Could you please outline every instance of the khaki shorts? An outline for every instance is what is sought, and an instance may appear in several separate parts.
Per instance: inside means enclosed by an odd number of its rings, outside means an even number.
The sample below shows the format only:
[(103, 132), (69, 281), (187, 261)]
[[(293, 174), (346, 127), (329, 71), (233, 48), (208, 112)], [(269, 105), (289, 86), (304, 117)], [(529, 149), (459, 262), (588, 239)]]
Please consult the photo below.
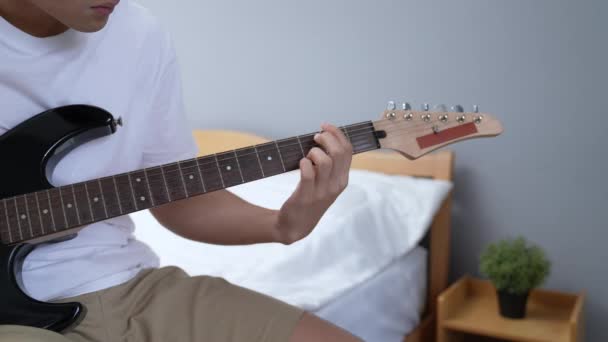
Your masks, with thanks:
[(0, 327), (0, 341), (18, 341), (22, 342), (47, 341), (85, 341), (174, 342), (207, 341), (211, 342), (288, 341), (291, 334), (302, 315), (303, 311), (272, 298), (231, 284), (220, 278), (204, 276), (191, 277), (179, 268), (173, 267), (142, 271), (136, 278), (124, 284), (104, 290), (67, 299), (61, 301), (77, 301), (83, 303), (87, 308), (86, 316), (80, 324), (62, 336), (37, 329), (20, 329), (14, 326)]

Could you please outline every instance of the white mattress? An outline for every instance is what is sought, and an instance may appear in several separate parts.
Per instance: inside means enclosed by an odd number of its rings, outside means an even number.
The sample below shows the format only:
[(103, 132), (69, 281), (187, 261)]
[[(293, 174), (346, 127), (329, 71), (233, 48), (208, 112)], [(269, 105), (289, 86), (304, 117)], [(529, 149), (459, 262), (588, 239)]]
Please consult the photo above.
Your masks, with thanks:
[(341, 327), (368, 342), (401, 342), (406, 334), (410, 332), (418, 325), (425, 301), (427, 276), (427, 251), (421, 247), (417, 247), (407, 254), (400, 257), (379, 273), (370, 279), (360, 284), (316, 311), (315, 314)]

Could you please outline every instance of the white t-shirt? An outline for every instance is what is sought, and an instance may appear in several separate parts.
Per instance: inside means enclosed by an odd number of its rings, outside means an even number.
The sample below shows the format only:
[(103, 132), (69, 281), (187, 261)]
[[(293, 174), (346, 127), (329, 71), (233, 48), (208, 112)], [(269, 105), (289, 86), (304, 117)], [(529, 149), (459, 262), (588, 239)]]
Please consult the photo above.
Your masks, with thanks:
[[(57, 166), (51, 180), (52, 185), (59, 186), (194, 157), (197, 150), (184, 116), (179, 74), (175, 54), (169, 39), (149, 12), (134, 2), (127, 0), (118, 4), (105, 29), (95, 33), (83, 33), (72, 30), (49, 38), (37, 38), (24, 33), (0, 17), (0, 135), (25, 120), (48, 109), (69, 104), (88, 104), (102, 107), (117, 117), (122, 117), (124, 125), (116, 133), (84, 144), (67, 155)], [(39, 245), (25, 260), (23, 271), (24, 290), (38, 300), (59, 299), (99, 290), (126, 282), (143, 269), (158, 266), (158, 257), (144, 244), (133, 238), (134, 224), (127, 215), (88, 225), (75, 239), (64, 242)]]

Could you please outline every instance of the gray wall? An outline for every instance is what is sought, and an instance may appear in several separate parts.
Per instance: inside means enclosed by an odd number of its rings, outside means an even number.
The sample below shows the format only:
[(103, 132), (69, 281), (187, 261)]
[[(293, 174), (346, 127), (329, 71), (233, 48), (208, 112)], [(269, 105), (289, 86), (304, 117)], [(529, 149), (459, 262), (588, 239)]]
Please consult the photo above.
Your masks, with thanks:
[(178, 1), (140, 0), (159, 15), (174, 36), (183, 71), (186, 105), (196, 127), (243, 129), (278, 138), (315, 130), (323, 119), (339, 124), (375, 118), (389, 99), (452, 104), (479, 104), (483, 110), (497, 114), (507, 129), (501, 138), (466, 142), (452, 147), (457, 153), (453, 243), (452, 280), (465, 273), (477, 274), (477, 258), (482, 247), (494, 239), (521, 234), (545, 248), (554, 265), (547, 287), (572, 291), (587, 290), (587, 341), (608, 341), (608, 330), (601, 325), (608, 315), (606, 244), (608, 240), (608, 195), (605, 135), (608, 129), (607, 96), (608, 27), (606, 20), (608, 1), (511, 0), (507, 1), (418, 1), (376, 0), (372, 1), (320, 0), (294, 1), (264, 0)]

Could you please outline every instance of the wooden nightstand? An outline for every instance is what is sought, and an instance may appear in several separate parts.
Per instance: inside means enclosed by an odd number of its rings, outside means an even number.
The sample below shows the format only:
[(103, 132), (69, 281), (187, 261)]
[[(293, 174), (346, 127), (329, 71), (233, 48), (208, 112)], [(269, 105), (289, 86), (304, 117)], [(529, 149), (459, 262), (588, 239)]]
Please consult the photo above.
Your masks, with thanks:
[(517, 320), (504, 318), (499, 315), (495, 290), (490, 282), (465, 276), (447, 289), (438, 298), (437, 321), (437, 342), (468, 341), (481, 340), (475, 336), (484, 337), (484, 341), (495, 341), (499, 340), (530, 342), (583, 342), (583, 318), (582, 313), (584, 298), (584, 294), (572, 294), (543, 290), (535, 290), (531, 292), (528, 302), (526, 319)]

